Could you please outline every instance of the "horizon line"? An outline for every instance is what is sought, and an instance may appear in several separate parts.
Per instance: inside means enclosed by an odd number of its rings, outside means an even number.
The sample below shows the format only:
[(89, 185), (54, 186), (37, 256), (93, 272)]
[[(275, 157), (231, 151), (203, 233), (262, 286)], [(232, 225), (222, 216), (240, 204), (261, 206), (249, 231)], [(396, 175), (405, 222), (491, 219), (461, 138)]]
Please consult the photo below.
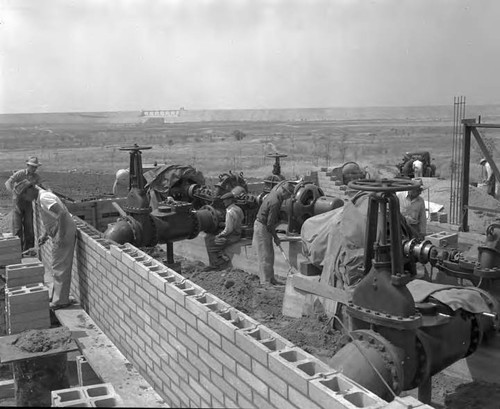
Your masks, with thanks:
[[(65, 114), (85, 114), (108, 113), (131, 112), (153, 111), (157, 110), (162, 111), (181, 111), (181, 110), (194, 112), (199, 111), (271, 111), (304, 110), (337, 109), (362, 109), (385, 108), (395, 108), (399, 109), (404, 108), (440, 107), (446, 107), (453, 106), (453, 104), (410, 105), (383, 105), (361, 106), (340, 106), (318, 107), (311, 107), (307, 108), (301, 107), (273, 108), (207, 108), (187, 109), (183, 106), (178, 108), (154, 108), (127, 110), (88, 111), (61, 111), (39, 112), (26, 112), (4, 113), (0, 113), (0, 116), (11, 115), (42, 115)], [(470, 104), (465, 106), (471, 107), (484, 106), (495, 106), (500, 105), (500, 103), (483, 103), (479, 104)]]

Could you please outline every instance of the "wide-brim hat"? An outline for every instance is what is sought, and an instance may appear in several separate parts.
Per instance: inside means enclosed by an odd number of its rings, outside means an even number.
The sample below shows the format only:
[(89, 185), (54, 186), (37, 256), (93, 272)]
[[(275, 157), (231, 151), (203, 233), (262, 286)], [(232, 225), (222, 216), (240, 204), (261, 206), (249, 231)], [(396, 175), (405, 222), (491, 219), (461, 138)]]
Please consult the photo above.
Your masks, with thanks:
[(34, 166), (36, 167), (41, 166), (41, 164), (38, 160), (38, 158), (34, 156), (33, 156), (29, 158), (26, 163), (28, 165)]
[(27, 189), (32, 186), (35, 186), (29, 180), (25, 179), (23, 179), (15, 184), (13, 188), (14, 191), (16, 195), (20, 195)]

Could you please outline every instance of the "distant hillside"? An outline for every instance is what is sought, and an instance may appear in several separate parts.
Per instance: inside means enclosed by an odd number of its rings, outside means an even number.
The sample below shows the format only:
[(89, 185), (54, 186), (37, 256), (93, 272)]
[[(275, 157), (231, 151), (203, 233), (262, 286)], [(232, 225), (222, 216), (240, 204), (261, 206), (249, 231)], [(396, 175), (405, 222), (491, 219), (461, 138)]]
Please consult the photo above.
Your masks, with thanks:
[[(212, 121), (301, 121), (348, 120), (372, 120), (433, 121), (453, 121), (453, 104), (449, 106), (395, 107), (332, 108), (290, 109), (277, 109), (261, 110), (257, 109), (239, 110), (182, 110), (178, 117), (165, 117), (165, 123), (199, 122)], [(19, 125), (70, 124), (135, 124), (144, 122), (149, 119), (141, 115), (141, 111), (121, 111), (119, 112), (88, 112), (82, 113), (8, 114), (0, 115), (0, 124)], [(483, 122), (500, 122), (500, 105), (472, 105), (466, 107), (466, 118), (476, 118), (481, 114)], [(161, 118), (149, 118), (156, 122)]]

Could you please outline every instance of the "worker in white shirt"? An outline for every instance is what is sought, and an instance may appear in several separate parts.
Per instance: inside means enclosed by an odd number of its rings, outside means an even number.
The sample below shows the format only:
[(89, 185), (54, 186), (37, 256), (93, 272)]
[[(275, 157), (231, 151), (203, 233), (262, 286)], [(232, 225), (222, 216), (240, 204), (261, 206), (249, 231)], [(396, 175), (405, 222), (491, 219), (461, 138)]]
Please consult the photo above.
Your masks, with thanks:
[(70, 295), (71, 278), (74, 252), (76, 240), (76, 225), (71, 215), (62, 201), (53, 193), (43, 189), (26, 179), (17, 183), (14, 188), (17, 195), (28, 201), (36, 200), (40, 207), (40, 215), (45, 231), (38, 239), (38, 245), (42, 246), (50, 237), (52, 241), (52, 256), (51, 265), (53, 280), (53, 288), (51, 301), (49, 305), (51, 309), (65, 308), (71, 304)]
[(496, 179), (490, 164), (488, 162), (484, 157), (480, 161), (480, 165), (482, 165), (486, 172), (486, 179), (485, 181), (487, 185), (487, 194), (492, 196), (495, 197), (496, 189)]
[(423, 175), (423, 162), (417, 158), (413, 163), (412, 165), (414, 173), (414, 177), (417, 178), (421, 178)]

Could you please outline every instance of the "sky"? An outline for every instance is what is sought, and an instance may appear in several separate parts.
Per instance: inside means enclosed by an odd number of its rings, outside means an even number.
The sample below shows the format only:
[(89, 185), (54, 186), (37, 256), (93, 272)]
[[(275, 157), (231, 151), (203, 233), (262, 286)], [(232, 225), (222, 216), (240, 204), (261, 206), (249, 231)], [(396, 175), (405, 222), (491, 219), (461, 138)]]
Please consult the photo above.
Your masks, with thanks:
[(455, 96), (465, 96), (468, 104), (500, 104), (500, 0), (153, 0), (0, 0), (0, 113), (86, 112), (155, 109), (249, 109), (451, 105)]

